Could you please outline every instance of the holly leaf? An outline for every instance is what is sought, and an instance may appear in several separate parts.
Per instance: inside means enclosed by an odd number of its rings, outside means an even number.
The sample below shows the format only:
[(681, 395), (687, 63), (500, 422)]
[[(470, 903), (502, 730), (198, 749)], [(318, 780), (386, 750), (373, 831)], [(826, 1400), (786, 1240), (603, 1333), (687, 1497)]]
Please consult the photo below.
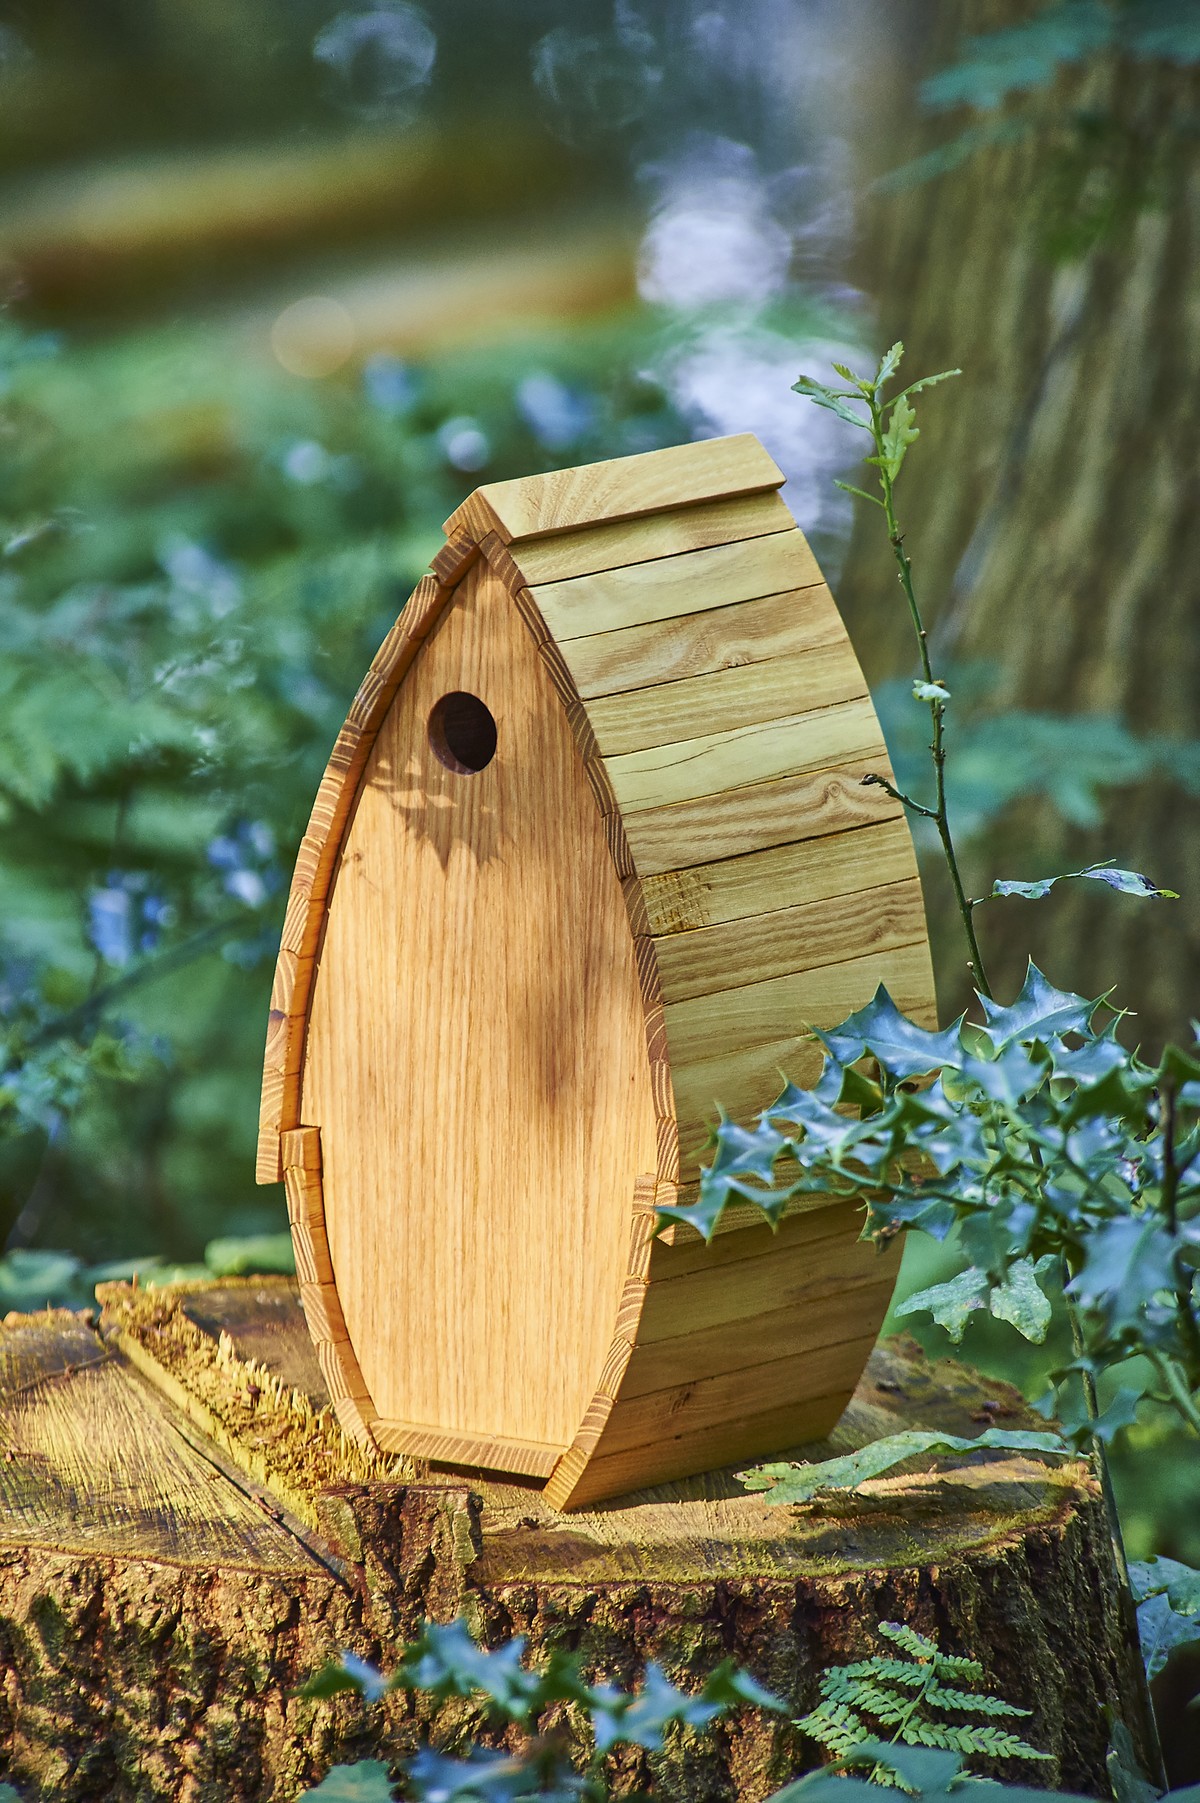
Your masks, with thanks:
[(727, 1659), (721, 1662), (708, 1677), (700, 1694), (703, 1701), (716, 1704), (720, 1709), (746, 1704), (779, 1713), (788, 1713), (788, 1705), (762, 1686), (745, 1671), (737, 1667), (732, 1660)]
[(521, 1760), (506, 1753), (476, 1747), (463, 1759), (453, 1758), (426, 1747), (421, 1749), (407, 1765), (410, 1795), (415, 1803), (509, 1803), (513, 1799), (536, 1795), (540, 1788), (538, 1776)]
[(1147, 1679), (1152, 1679), (1163, 1669), (1172, 1651), (1178, 1646), (1200, 1641), (1200, 1616), (1185, 1616), (1173, 1610), (1166, 1594), (1157, 1593), (1150, 1596), (1137, 1609), (1138, 1630)]
[(1174, 1289), (1176, 1241), (1165, 1225), (1156, 1216), (1124, 1215), (1097, 1225), (1084, 1239), (1084, 1264), (1066, 1288), (1084, 1307), (1100, 1311), (1114, 1333), (1137, 1324), (1148, 1302), (1160, 1291)]
[(1082, 870), (1028, 882), (1012, 880), (996, 880), (986, 899), (1015, 896), (1027, 899), (1043, 899), (1057, 883), (1082, 879), (1099, 881), (1118, 892), (1145, 898), (1179, 899), (1178, 892), (1156, 886), (1143, 874), (1107, 865), (1095, 865)]
[(869, 1052), (897, 1080), (926, 1075), (944, 1066), (957, 1067), (964, 1056), (959, 1035), (960, 1020), (939, 1033), (922, 1028), (899, 1011), (885, 987), (880, 983), (871, 1002), (828, 1031), (817, 1031), (816, 1035), (841, 1065), (852, 1065)]
[(371, 1703), (379, 1700), (391, 1689), (390, 1681), (379, 1669), (369, 1662), (347, 1652), (334, 1661), (327, 1662), (297, 1693), (304, 1698), (324, 1700), (346, 1692), (355, 1692)]
[(1161, 1556), (1156, 1556), (1149, 1561), (1129, 1563), (1131, 1591), (1139, 1604), (1154, 1595), (1165, 1594), (1175, 1613), (1190, 1617), (1200, 1615), (1200, 1571), (1180, 1561)]
[(1015, 1042), (1046, 1041), (1069, 1032), (1084, 1034), (1099, 1002), (1056, 989), (1030, 960), (1020, 995), (1011, 1006), (1006, 1007), (987, 997), (980, 997), (991, 1039), (999, 1050)]
[(1074, 1451), (1059, 1434), (1014, 1430), (989, 1429), (977, 1437), (959, 1437), (936, 1430), (911, 1429), (880, 1439), (852, 1453), (820, 1462), (767, 1464), (738, 1474), (747, 1490), (766, 1492), (764, 1500), (771, 1505), (793, 1505), (806, 1503), (825, 1491), (853, 1490), (866, 1481), (887, 1472), (905, 1460), (928, 1453), (973, 1453), (981, 1450), (1034, 1451), (1057, 1456), (1075, 1456)]
[(955, 1344), (961, 1343), (970, 1315), (984, 1307), (988, 1282), (987, 1272), (971, 1267), (952, 1278), (914, 1293), (896, 1307), (895, 1314), (899, 1318), (927, 1311)]
[(1028, 1258), (1016, 1259), (1008, 1268), (1002, 1283), (993, 1287), (988, 1298), (991, 1316), (1013, 1325), (1028, 1342), (1040, 1344), (1045, 1341), (1052, 1317), (1051, 1303), (1040, 1287), (1038, 1278), (1058, 1263), (1053, 1254), (1046, 1254), (1035, 1263)]
[(654, 1750), (661, 1747), (666, 1727), (675, 1721), (699, 1729), (706, 1727), (721, 1711), (722, 1705), (703, 1696), (689, 1695), (674, 1688), (655, 1661), (647, 1663), (642, 1691), (628, 1698), (598, 1687), (593, 1718), (597, 1752), (603, 1753), (619, 1742)]

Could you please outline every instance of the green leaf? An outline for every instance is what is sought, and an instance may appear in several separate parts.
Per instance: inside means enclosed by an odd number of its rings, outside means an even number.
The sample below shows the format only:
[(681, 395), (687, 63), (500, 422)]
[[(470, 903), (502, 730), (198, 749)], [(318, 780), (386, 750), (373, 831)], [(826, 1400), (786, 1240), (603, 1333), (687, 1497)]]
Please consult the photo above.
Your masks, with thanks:
[(787, 1705), (779, 1698), (758, 1683), (750, 1674), (736, 1666), (733, 1661), (726, 1659), (716, 1667), (705, 1682), (700, 1694), (703, 1702), (715, 1704), (722, 1709), (744, 1704), (781, 1713), (787, 1713)]
[(892, 404), (889, 422), (883, 434), (882, 443), (883, 466), (892, 482), (896, 479), (908, 450), (920, 435), (915, 423), (915, 414), (906, 394), (902, 392)]
[(985, 1307), (988, 1279), (986, 1271), (971, 1267), (952, 1278), (913, 1293), (895, 1308), (897, 1318), (929, 1311), (936, 1324), (944, 1329), (954, 1344), (961, 1343), (970, 1315)]
[(1200, 1617), (1182, 1615), (1173, 1610), (1166, 1595), (1161, 1593), (1152, 1595), (1137, 1608), (1138, 1629), (1147, 1680), (1151, 1680), (1164, 1668), (1171, 1653), (1178, 1646), (1200, 1641)]
[(205, 1248), (205, 1263), (212, 1275), (219, 1277), (261, 1274), (292, 1275), (295, 1271), (294, 1251), (290, 1233), (283, 1233), (221, 1238), (209, 1242)]
[(305, 1803), (306, 1799), (320, 1799), (322, 1803), (393, 1803), (395, 1791), (386, 1766), (382, 1761), (365, 1760), (349, 1764), (334, 1765), (319, 1784), (298, 1794), (298, 1803)]
[(1066, 1033), (1086, 1033), (1092, 1016), (1099, 1004), (1072, 993), (1060, 991), (1051, 985), (1031, 960), (1021, 992), (1011, 1007), (1005, 1007), (986, 997), (980, 997), (991, 1039), (999, 1050), (1015, 1042), (1028, 1043), (1035, 1039), (1043, 1042)]
[(874, 379), (874, 388), (877, 395), (895, 372), (901, 362), (904, 352), (903, 342), (898, 341), (890, 347), (881, 360)]
[(991, 1315), (1015, 1327), (1027, 1341), (1037, 1344), (1044, 1343), (1051, 1322), (1052, 1314), (1051, 1303), (1038, 1284), (1038, 1278), (1059, 1263), (1053, 1254), (1046, 1254), (1035, 1263), (1027, 1257), (1017, 1259), (1009, 1265), (1002, 1283), (993, 1287), (988, 1298)]
[(806, 1504), (823, 1491), (851, 1490), (908, 1459), (928, 1453), (973, 1453), (980, 1450), (1033, 1451), (1058, 1456), (1077, 1456), (1058, 1434), (990, 1429), (975, 1438), (959, 1437), (936, 1430), (913, 1429), (883, 1438), (855, 1452), (819, 1462), (805, 1464), (790, 1462), (763, 1466), (738, 1474), (747, 1489), (766, 1492), (765, 1500), (772, 1505)]
[(816, 1034), (838, 1063), (848, 1067), (869, 1053), (897, 1080), (925, 1075), (946, 1066), (955, 1067), (962, 1061), (963, 1051), (959, 1035), (960, 1021), (940, 1032), (925, 1030), (900, 1012), (882, 983), (869, 1003), (833, 1028)]
[(863, 489), (847, 482), (835, 479), (834, 486), (856, 497), (864, 500), (880, 508), (885, 505), (879, 496), (872, 495)]
[(1160, 1793), (1157, 1786), (1151, 1783), (1142, 1770), (1131, 1735), (1123, 1722), (1106, 1708), (1110, 1729), (1110, 1745), (1105, 1760), (1115, 1803), (1157, 1803)]
[(1184, 1616), (1200, 1615), (1200, 1571), (1180, 1561), (1162, 1556), (1156, 1556), (1147, 1562), (1131, 1562), (1129, 1567), (1131, 1586), (1136, 1601), (1140, 1602), (1153, 1595), (1165, 1594), (1173, 1610)]
[(853, 409), (850, 403), (859, 397), (844, 395), (831, 389), (809, 377), (801, 376), (793, 386), (793, 391), (834, 413), (848, 423), (862, 429), (869, 430), (869, 421)]
[(997, 879), (985, 899), (1015, 896), (1026, 899), (1043, 899), (1057, 883), (1082, 879), (1089, 879), (1101, 882), (1120, 893), (1146, 898), (1178, 899), (1178, 892), (1155, 886), (1142, 874), (1108, 865), (1095, 865), (1082, 870), (1027, 882)]
[(375, 1694), (382, 1694), (388, 1683), (377, 1669), (349, 1655), (343, 1655), (340, 1659), (328, 1662), (300, 1688), (299, 1695), (309, 1699), (324, 1700), (346, 1692), (352, 1692), (365, 1696), (369, 1695), (368, 1683), (381, 1687)]

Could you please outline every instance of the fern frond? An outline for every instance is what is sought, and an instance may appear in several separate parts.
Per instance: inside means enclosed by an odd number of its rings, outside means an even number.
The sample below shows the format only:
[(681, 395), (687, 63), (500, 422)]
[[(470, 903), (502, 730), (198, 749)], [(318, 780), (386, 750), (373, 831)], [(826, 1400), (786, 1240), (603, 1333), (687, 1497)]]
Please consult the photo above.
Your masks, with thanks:
[(936, 1723), (915, 1719), (904, 1725), (899, 1737), (904, 1743), (996, 1758), (1048, 1759), (1050, 1755), (1039, 1751), (1008, 1731), (981, 1724), (959, 1725)]
[(845, 1704), (825, 1701), (794, 1724), (826, 1748), (836, 1756), (840, 1756), (870, 1737), (870, 1730), (858, 1715)]
[(934, 1682), (924, 1692), (924, 1701), (931, 1706), (979, 1715), (1016, 1717), (1030, 1715), (1030, 1711), (986, 1694), (982, 1695), (945, 1687)]
[(978, 1683), (984, 1679), (984, 1671), (982, 1665), (971, 1659), (961, 1656), (944, 1655), (939, 1652), (937, 1656), (937, 1668), (939, 1675), (963, 1679)]
[[(926, 1668), (915, 1662), (876, 1657), (833, 1669), (847, 1677), (867, 1677), (899, 1684), (912, 1689), (919, 1688), (928, 1675)], [(943, 1670), (943, 1664), (939, 1663), (938, 1670)]]
[(901, 1647), (915, 1658), (932, 1662), (940, 1656), (936, 1644), (907, 1625), (888, 1622), (880, 1622), (879, 1631), (883, 1636)]

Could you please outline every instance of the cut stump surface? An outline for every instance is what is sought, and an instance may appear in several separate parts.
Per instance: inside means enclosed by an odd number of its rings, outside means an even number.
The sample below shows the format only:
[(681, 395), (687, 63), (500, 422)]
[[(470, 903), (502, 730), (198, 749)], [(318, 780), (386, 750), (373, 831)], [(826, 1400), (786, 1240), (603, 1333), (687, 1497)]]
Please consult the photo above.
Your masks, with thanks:
[[(593, 1676), (633, 1686), (653, 1658), (684, 1688), (697, 1688), (713, 1665), (731, 1656), (803, 1714), (825, 1666), (878, 1650), (877, 1622), (900, 1619), (983, 1661), (991, 1691), (1032, 1710), (1021, 1732), (1054, 1760), (1012, 1775), (1106, 1795), (1104, 1703), (1139, 1730), (1141, 1692), (1122, 1617), (1101, 1499), (1084, 1465), (997, 1454), (880, 1480), (803, 1510), (772, 1507), (724, 1470), (565, 1516), (548, 1507), (536, 1487), (366, 1455), (347, 1440), (333, 1418), (292, 1284), (256, 1278), (154, 1292), (106, 1285), (100, 1325), (62, 1311), (6, 1319), (0, 1341), (0, 1770), (26, 1798), (287, 1803), (338, 1759), (405, 1756), (429, 1726), (424, 1705), (399, 1695), (375, 1712), (352, 1700), (312, 1703), (293, 1694), (308, 1675), (343, 1648), (389, 1664), (425, 1618), (463, 1617), (490, 1645), (522, 1632), (534, 1658), (556, 1646), (578, 1649)], [(821, 1457), (912, 1426), (976, 1434), (984, 1425), (1034, 1426), (1016, 1393), (953, 1363), (933, 1364), (909, 1341), (881, 1343), (833, 1440), (802, 1455)], [(618, 1765), (616, 1792), (651, 1783), (662, 1803), (757, 1803), (812, 1759), (813, 1749), (785, 1719), (746, 1709), (702, 1737), (684, 1735), (653, 1760), (637, 1752)], [(482, 1716), (464, 1704), (436, 1725), (441, 1739), (483, 1734)]]

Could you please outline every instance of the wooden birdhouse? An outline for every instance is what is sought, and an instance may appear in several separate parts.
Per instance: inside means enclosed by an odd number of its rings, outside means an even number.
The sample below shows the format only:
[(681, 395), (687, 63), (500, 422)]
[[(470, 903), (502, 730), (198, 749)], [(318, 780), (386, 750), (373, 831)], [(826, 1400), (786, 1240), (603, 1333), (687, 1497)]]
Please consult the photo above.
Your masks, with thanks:
[(776, 1095), (782, 1070), (803, 1084), (819, 1066), (805, 1027), (836, 1023), (885, 982), (900, 1007), (934, 1025), (934, 994), (922, 904), (908, 828), (897, 804), (863, 776), (889, 768), (864, 677), (809, 547), (778, 494), (782, 473), (748, 434), (482, 487), (447, 521), (447, 541), (371, 665), (336, 744), (296, 863), (274, 990), (264, 1080), (260, 1180), (285, 1180), (306, 1314), (342, 1424), (381, 1449), (543, 1480), (552, 1503), (572, 1506), (799, 1444), (829, 1432), (853, 1390), (887, 1307), (898, 1257), (859, 1242), (855, 1210), (808, 1199), (773, 1233), (751, 1205), (727, 1213), (712, 1246), (679, 1224), (655, 1239), (655, 1207), (694, 1192), (706, 1131), (718, 1107), (746, 1119)]

